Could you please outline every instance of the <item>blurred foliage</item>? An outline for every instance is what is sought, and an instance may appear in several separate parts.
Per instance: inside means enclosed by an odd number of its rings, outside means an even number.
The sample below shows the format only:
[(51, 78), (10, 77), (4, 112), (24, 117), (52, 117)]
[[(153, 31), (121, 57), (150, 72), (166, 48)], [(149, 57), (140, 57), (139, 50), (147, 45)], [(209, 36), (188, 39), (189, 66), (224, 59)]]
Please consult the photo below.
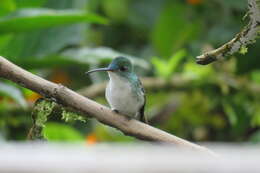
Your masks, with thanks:
[(53, 10), (41, 8), (36, 8), (38, 9), (26, 9), (15, 11), (15, 12), (1, 18), (0, 25), (0, 34), (4, 34), (8, 33), (17, 32), (29, 31), (41, 28), (50, 27), (64, 24), (80, 22), (86, 21), (88, 22), (107, 23), (107, 21), (101, 17), (90, 14), (77, 11), (65, 10)]
[(167, 60), (163, 60), (157, 57), (152, 58), (151, 61), (155, 68), (155, 70), (157, 73), (156, 75), (163, 78), (168, 79), (172, 76), (174, 71), (175, 71), (178, 66), (180, 61), (185, 57), (186, 53), (184, 50), (181, 50), (177, 52)]
[(50, 122), (46, 124), (46, 127), (45, 127), (43, 132), (44, 138), (48, 140), (48, 141), (59, 142), (65, 141), (66, 142), (76, 142), (74, 141), (82, 142), (84, 141), (84, 137), (82, 134), (72, 127), (68, 125), (64, 124), (57, 123), (51, 122), (50, 124)]
[(0, 86), (0, 91), (1, 95), (9, 97), (16, 101), (18, 104), (24, 108), (28, 106), (27, 105), (26, 101), (23, 96), (21, 91), (17, 88), (9, 84), (3, 83), (1, 81)]
[[(106, 73), (97, 73), (88, 78), (83, 72), (93, 68), (106, 66), (115, 56), (123, 55), (131, 59), (139, 76), (146, 76), (167, 79), (176, 77), (186, 81), (185, 86), (175, 83), (180, 87), (152, 90), (147, 90), (147, 102), (146, 113), (152, 118), (167, 104), (174, 99), (180, 104), (170, 116), (154, 125), (164, 130), (189, 140), (200, 141), (260, 142), (260, 111), (259, 107), (260, 101), (259, 42), (245, 49), (241, 49), (241, 53), (230, 59), (207, 66), (200, 66), (195, 63), (195, 57), (202, 52), (219, 46), (233, 37), (247, 22), (242, 20), (246, 12), (246, 0), (240, 0), (146, 0), (12, 0), (0, 0), (0, 54), (31, 72), (57, 83), (61, 83), (75, 90), (106, 80)], [(44, 115), (49, 114), (47, 123), (43, 126), (43, 136), (51, 141), (77, 141), (92, 144), (99, 142), (114, 141), (137, 142), (138, 140), (125, 136), (120, 132), (90, 119), (86, 122), (82, 122), (82, 118), (71, 112), (67, 113), (62, 111), (50, 114), (45, 111)], [(0, 81), (0, 138), (7, 140), (25, 140), (30, 128), (33, 124), (31, 118), (32, 104), (42, 96), (5, 80)], [(101, 103), (106, 104), (103, 96), (95, 99)]]

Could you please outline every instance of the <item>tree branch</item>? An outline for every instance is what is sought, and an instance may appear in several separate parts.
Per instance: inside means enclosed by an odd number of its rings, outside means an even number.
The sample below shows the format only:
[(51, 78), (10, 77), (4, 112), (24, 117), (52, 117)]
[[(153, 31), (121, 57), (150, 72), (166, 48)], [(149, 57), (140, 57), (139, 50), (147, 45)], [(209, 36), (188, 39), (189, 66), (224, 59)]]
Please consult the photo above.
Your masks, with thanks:
[(248, 25), (243, 28), (241, 32), (240, 32), (230, 41), (218, 48), (209, 52), (207, 52), (199, 56), (197, 56), (197, 63), (202, 65), (206, 65), (215, 61), (221, 59), (226, 56), (229, 56), (234, 54), (242, 49), (247, 49), (246, 46), (250, 44), (254, 43), (259, 35), (260, 29), (260, 0), (248, 0), (248, 6), (249, 12), (248, 12), (250, 20)]
[(175, 144), (178, 146), (184, 147), (196, 150), (213, 155), (215, 155), (213, 152), (206, 148), (192, 143), (180, 138), (158, 129), (133, 119), (129, 120), (127, 117), (117, 114), (113, 112), (108, 108), (93, 101), (84, 97), (73, 91), (59, 84), (53, 83), (31, 73), (13, 64), (4, 58), (0, 56), (0, 77), (8, 79), (24, 87), (32, 90), (46, 97), (54, 98), (60, 103), (66, 106), (68, 106), (88, 116), (95, 118), (99, 121), (105, 124), (116, 128), (120, 130), (125, 134), (131, 136), (141, 139), (150, 141), (165, 142)]
[[(172, 78), (167, 81), (163, 79), (154, 77), (149, 77), (141, 78), (142, 83), (146, 91), (152, 90), (160, 90), (165, 89), (177, 91), (178, 90), (185, 90), (192, 89), (191, 85), (194, 80), (185, 78), (177, 74), (175, 74)], [(255, 93), (260, 94), (260, 85), (257, 83), (255, 83), (246, 79), (242, 77), (235, 77), (226, 73), (219, 72), (218, 75), (213, 81), (209, 80), (205, 81), (206, 86), (207, 84), (211, 85), (213, 84), (218, 85), (218, 81), (224, 81), (229, 87), (237, 89), (242, 89), (247, 91), (254, 95), (257, 94)], [(83, 88), (77, 91), (80, 94), (89, 98), (96, 98), (96, 97), (104, 95), (107, 82), (103, 82), (101, 83), (93, 84), (93, 85), (86, 87)]]

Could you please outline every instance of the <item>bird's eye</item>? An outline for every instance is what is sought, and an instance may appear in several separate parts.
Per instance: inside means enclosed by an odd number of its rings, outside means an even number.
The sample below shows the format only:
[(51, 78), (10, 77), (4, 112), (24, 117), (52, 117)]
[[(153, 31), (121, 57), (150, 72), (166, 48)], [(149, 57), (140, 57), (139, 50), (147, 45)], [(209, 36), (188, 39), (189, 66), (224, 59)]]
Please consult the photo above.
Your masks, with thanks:
[(127, 71), (127, 67), (123, 66), (121, 68), (120, 66), (120, 71), (124, 72)]

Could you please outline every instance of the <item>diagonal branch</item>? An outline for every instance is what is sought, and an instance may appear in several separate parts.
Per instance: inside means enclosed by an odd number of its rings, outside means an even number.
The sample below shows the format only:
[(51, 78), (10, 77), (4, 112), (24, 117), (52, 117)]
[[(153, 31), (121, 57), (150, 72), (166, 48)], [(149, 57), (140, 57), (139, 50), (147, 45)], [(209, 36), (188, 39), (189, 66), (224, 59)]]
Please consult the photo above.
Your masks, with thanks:
[(216, 49), (209, 52), (207, 52), (199, 56), (197, 56), (197, 60), (196, 60), (198, 64), (205, 65), (209, 64), (215, 61), (223, 58), (223, 57), (232, 55), (241, 50), (246, 49), (243, 51), (247, 50), (246, 46), (254, 43), (259, 35), (260, 31), (260, 0), (248, 0), (248, 6), (249, 12), (248, 10), (249, 20), (249, 24), (243, 28), (243, 30), (236, 35), (232, 40), (226, 43), (220, 47)]
[(203, 152), (209, 154), (216, 156), (213, 152), (206, 148), (192, 143), (163, 131), (138, 121), (133, 119), (129, 120), (127, 117), (114, 113), (108, 108), (93, 101), (59, 84), (53, 83), (31, 73), (13, 64), (4, 58), (0, 56), (0, 77), (10, 80), (24, 87), (32, 90), (46, 97), (54, 98), (60, 103), (66, 106), (68, 106), (84, 114), (84, 115), (92, 117), (105, 124), (116, 128), (120, 130), (125, 134), (131, 136), (141, 139), (149, 141), (165, 142), (174, 144), (178, 146)]

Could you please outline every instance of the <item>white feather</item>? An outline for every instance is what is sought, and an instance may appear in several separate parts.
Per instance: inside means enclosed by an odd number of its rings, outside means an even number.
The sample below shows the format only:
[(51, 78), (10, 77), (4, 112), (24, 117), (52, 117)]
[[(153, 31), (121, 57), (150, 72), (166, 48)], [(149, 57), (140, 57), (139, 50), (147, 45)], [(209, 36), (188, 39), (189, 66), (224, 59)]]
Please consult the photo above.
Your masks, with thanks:
[(109, 74), (110, 80), (107, 86), (106, 91), (106, 98), (112, 109), (116, 109), (117, 110), (121, 113), (125, 115), (132, 116), (136, 116), (142, 106), (143, 106), (144, 102), (144, 97), (139, 95), (136, 93), (134, 93), (130, 82), (126, 79), (112, 72), (108, 72)]

